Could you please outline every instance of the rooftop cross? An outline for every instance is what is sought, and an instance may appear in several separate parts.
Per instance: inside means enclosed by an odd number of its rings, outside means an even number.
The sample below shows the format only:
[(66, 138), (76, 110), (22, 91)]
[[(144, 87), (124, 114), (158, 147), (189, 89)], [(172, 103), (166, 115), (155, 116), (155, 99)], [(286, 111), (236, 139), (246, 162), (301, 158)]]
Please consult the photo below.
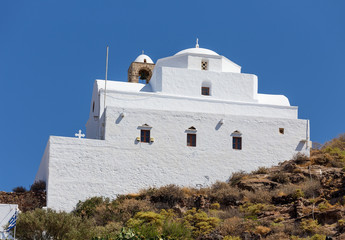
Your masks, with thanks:
[(144, 50), (142, 50), (142, 54), (144, 54)]
[(79, 130), (79, 132), (74, 135), (79, 138), (79, 139), (86, 136), (85, 135), (85, 134), (80, 133), (83, 131)]
[(197, 37), (196, 42), (196, 44), (195, 48), (199, 48), (198, 39)]

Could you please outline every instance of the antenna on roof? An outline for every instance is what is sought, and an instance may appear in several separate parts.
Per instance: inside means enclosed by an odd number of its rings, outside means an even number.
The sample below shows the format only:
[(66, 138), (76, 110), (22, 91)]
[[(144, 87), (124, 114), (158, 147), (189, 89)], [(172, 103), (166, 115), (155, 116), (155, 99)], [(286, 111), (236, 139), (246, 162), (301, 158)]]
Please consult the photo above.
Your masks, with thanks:
[(199, 48), (198, 39), (197, 37), (196, 42), (196, 44), (195, 48)]
[(106, 103), (106, 90), (107, 82), (108, 66), (108, 54), (109, 46), (107, 46), (106, 51), (106, 68), (105, 77), (105, 81), (104, 96), (104, 109), (105, 111)]

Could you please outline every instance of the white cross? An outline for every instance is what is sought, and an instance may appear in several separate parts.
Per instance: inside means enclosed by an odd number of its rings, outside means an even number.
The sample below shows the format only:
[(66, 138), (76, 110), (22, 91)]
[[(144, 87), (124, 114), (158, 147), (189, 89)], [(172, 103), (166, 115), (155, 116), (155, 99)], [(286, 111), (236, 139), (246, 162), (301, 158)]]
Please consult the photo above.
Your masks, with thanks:
[(197, 37), (196, 42), (196, 44), (195, 48), (199, 48), (198, 39)]
[(79, 138), (79, 139), (86, 136), (85, 135), (85, 134), (80, 133), (83, 131), (79, 130), (79, 133), (76, 133), (75, 136)]

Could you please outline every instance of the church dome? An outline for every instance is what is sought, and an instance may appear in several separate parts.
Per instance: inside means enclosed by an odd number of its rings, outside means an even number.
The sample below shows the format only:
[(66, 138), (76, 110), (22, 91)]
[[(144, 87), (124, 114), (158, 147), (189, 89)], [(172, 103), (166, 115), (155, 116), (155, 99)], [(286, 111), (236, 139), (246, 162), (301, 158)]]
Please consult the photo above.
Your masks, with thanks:
[(151, 58), (148, 56), (144, 54), (139, 55), (137, 58), (136, 58), (134, 62), (147, 63), (149, 63), (154, 64)]
[(211, 50), (203, 48), (196, 47), (194, 48), (190, 48), (180, 51), (174, 55), (178, 55), (188, 53), (201, 54), (210, 55), (214, 55), (218, 56), (220, 55), (215, 52)]

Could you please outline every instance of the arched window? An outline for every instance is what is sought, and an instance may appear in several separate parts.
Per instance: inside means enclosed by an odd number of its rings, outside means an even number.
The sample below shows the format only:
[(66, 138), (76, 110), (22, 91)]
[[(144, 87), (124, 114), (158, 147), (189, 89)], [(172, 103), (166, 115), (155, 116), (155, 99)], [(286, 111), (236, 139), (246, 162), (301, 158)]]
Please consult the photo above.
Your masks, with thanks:
[(147, 84), (149, 81), (151, 77), (151, 71), (147, 69), (143, 68), (144, 69), (139, 70), (139, 77), (138, 82), (141, 83)]
[(241, 150), (242, 148), (242, 133), (239, 131), (237, 130), (235, 131), (231, 134), (232, 138), (232, 143), (233, 149)]
[(189, 127), (191, 128), (186, 129), (187, 137), (187, 146), (192, 147), (196, 147), (196, 133), (197, 131), (195, 127), (193, 126)]
[(140, 129), (140, 137), (137, 138), (137, 141), (142, 142), (149, 143), (153, 142), (153, 139), (151, 137), (151, 131), (152, 127), (145, 123), (145, 124), (141, 125), (143, 126), (138, 126), (138, 129)]

